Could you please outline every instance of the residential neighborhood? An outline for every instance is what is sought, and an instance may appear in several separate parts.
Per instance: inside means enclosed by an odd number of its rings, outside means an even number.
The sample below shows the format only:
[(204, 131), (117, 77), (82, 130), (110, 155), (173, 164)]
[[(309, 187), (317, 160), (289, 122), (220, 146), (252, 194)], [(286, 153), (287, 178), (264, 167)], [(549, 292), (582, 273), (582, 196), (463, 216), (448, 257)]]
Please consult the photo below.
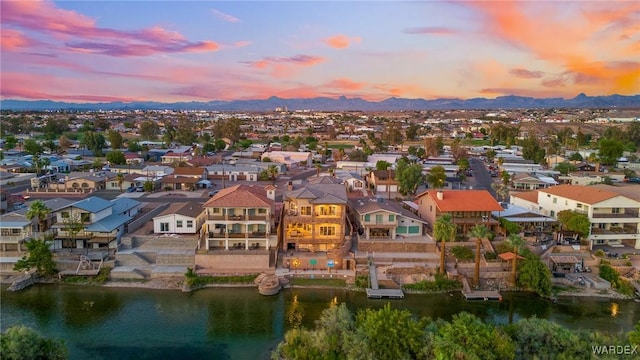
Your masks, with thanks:
[[(519, 261), (509, 240), (514, 235), (524, 241), (514, 250), (529, 253), (546, 265), (556, 283), (574, 284), (571, 273), (596, 270), (602, 261), (612, 265), (632, 286), (637, 285), (640, 247), (640, 186), (635, 179), (640, 168), (636, 151), (589, 148), (598, 136), (612, 136), (612, 142), (624, 135), (609, 127), (602, 133), (574, 133), (571, 127), (563, 127), (553, 136), (530, 138), (521, 126), (526, 120), (509, 111), (500, 122), (471, 118), (437, 122), (421, 113), (400, 132), (393, 117), (374, 125), (371, 115), (288, 113), (224, 116), (193, 111), (173, 126), (170, 113), (152, 113), (157, 120), (136, 121), (138, 113), (115, 112), (82, 114), (77, 120), (97, 115), (99, 126), (120, 130), (127, 138), (108, 130), (97, 148), (84, 141), (35, 140), (31, 137), (8, 135), (3, 138), (2, 185), (4, 215), (0, 215), (2, 274), (10, 276), (17, 261), (26, 255), (26, 242), (47, 236), (63, 273), (80, 267), (70, 259), (97, 258), (109, 267), (113, 281), (182, 277), (190, 268), (197, 275), (252, 273), (274, 274), (282, 278), (337, 273), (354, 283), (359, 276), (373, 277), (386, 288), (397, 288), (443, 274), (464, 284), (468, 297), (481, 290), (497, 291), (514, 287), (510, 264)], [(185, 141), (156, 129), (146, 129), (159, 124), (193, 135)], [(454, 232), (444, 240), (438, 223), (447, 218)], [(74, 125), (50, 114), (38, 114), (40, 125), (51, 121)], [(596, 272), (589, 272), (593, 286), (604, 286)], [(100, 129), (85, 130), (84, 136), (102, 136)], [(308, 135), (295, 137), (282, 124)], [(480, 225), (487, 229), (482, 238), (474, 235)], [(573, 114), (566, 117), (577, 122), (582, 114)], [(14, 114), (6, 113), (2, 120), (10, 122)], [(537, 149), (547, 149), (552, 155), (540, 155)], [(134, 136), (130, 131), (145, 133), (144, 139)], [(476, 261), (463, 255), (477, 253)]]

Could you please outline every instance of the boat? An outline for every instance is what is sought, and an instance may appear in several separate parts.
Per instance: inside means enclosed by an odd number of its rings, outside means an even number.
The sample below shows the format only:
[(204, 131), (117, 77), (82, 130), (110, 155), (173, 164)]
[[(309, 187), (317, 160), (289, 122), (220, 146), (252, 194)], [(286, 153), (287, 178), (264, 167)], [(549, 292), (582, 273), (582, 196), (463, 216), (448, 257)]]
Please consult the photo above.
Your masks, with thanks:
[(275, 295), (279, 292), (282, 287), (278, 278), (276, 275), (269, 275), (265, 276), (258, 286), (258, 290), (260, 294), (268, 296)]

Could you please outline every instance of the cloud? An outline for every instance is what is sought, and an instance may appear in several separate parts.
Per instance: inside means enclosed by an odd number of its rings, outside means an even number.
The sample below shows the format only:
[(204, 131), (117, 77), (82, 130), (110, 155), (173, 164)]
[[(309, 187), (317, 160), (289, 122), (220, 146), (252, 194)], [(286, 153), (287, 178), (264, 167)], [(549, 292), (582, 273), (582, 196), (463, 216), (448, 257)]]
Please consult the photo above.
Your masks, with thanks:
[(531, 71), (526, 69), (520, 68), (515, 68), (510, 70), (509, 71), (510, 74), (520, 78), (527, 79), (541, 78), (545, 74), (541, 71)]
[(547, 78), (549, 79), (544, 79), (541, 83), (544, 87), (551, 88), (566, 87), (567, 83), (567, 78), (563, 76), (555, 76), (557, 77)]
[(231, 15), (227, 14), (216, 9), (211, 10), (214, 16), (218, 18), (227, 22), (235, 23), (240, 21), (240, 19)]
[(457, 34), (457, 31), (450, 28), (440, 27), (416, 27), (414, 28), (406, 28), (403, 32), (407, 34), (416, 34), (437, 35), (452, 35)]
[(362, 38), (358, 37), (349, 37), (345, 35), (340, 34), (324, 39), (323, 42), (330, 47), (337, 49), (342, 49), (346, 48), (350, 46), (352, 42), (360, 42)]
[(249, 65), (254, 68), (262, 70), (266, 69), (270, 70), (271, 76), (279, 78), (286, 78), (295, 75), (300, 67), (307, 67), (314, 66), (327, 60), (323, 57), (302, 54), (289, 57), (268, 57), (252, 62), (245, 62)]
[(67, 49), (75, 52), (92, 53), (114, 56), (146, 56), (158, 53), (177, 53), (203, 51), (214, 51), (219, 49), (219, 45), (212, 41), (190, 41), (177, 32), (167, 30), (157, 26), (141, 30), (125, 31), (97, 27), (94, 19), (75, 12), (58, 8), (50, 1), (3, 1), (0, 19), (3, 25), (8, 25), (37, 32), (63, 40)]
[(38, 42), (26, 36), (21, 32), (16, 30), (10, 29), (3, 29), (0, 38), (0, 48), (4, 51), (15, 51), (24, 48), (28, 48), (38, 44)]
[(326, 87), (334, 89), (346, 90), (350, 91), (354, 90), (358, 90), (362, 88), (362, 87), (366, 85), (366, 83), (359, 82), (355, 82), (349, 79), (342, 78), (340, 79), (336, 79), (324, 85)]
[(485, 88), (480, 90), (480, 94), (492, 96), (507, 96), (512, 95), (517, 96), (532, 97), (539, 98), (558, 97), (563, 95), (563, 93), (551, 90), (538, 90), (527, 88), (524, 89), (520, 88)]
[(233, 44), (234, 47), (239, 48), (248, 46), (252, 44), (252, 42), (248, 41), (238, 41)]

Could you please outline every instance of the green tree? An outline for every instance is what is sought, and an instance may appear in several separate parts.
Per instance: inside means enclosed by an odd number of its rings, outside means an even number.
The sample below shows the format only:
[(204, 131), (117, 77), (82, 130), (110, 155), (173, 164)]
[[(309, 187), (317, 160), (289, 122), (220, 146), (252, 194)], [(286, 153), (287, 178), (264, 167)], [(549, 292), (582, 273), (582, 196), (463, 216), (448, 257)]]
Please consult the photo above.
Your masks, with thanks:
[(617, 165), (618, 160), (623, 154), (625, 148), (623, 142), (619, 140), (611, 138), (603, 138), (598, 143), (598, 155), (602, 163), (608, 165)]
[(353, 161), (366, 162), (368, 157), (366, 153), (364, 151), (357, 149), (353, 151), (352, 151), (348, 154), (349, 160)]
[(38, 231), (43, 233), (46, 229), (46, 220), (51, 212), (51, 209), (47, 207), (45, 203), (41, 200), (34, 200), (29, 206), (25, 214), (25, 216), (28, 220), (37, 219), (38, 223)]
[(471, 238), (475, 238), (476, 240), (475, 264), (474, 269), (474, 276), (473, 280), (475, 285), (479, 286), (480, 261), (481, 257), (481, 247), (483, 239), (488, 239), (491, 233), (487, 227), (483, 224), (476, 224), (470, 231), (467, 235)]
[(576, 166), (568, 162), (562, 162), (558, 164), (554, 167), (554, 171), (558, 171), (563, 175), (567, 175), (571, 172), (577, 171), (576, 170)]
[(465, 172), (470, 168), (470, 164), (468, 159), (466, 158), (462, 158), (456, 162), (458, 166), (460, 171), (464, 173)]
[(405, 359), (420, 358), (425, 346), (423, 331), (424, 323), (415, 319), (409, 311), (392, 309), (389, 303), (381, 309), (377, 310), (367, 309), (359, 311), (355, 318), (356, 327), (347, 344), (348, 354), (346, 358), (353, 359)]
[(505, 333), (514, 341), (516, 346), (515, 355), (517, 359), (526, 359), (533, 358), (543, 360), (568, 359), (588, 359), (592, 358), (591, 347), (586, 343), (576, 334), (560, 325), (548, 320), (532, 317), (530, 318), (524, 318), (512, 324), (507, 325), (504, 329)]
[(33, 156), (35, 156), (41, 154), (44, 150), (44, 148), (37, 142), (33, 139), (26, 139), (23, 144), (23, 149), (29, 154)]
[(452, 215), (446, 213), (437, 218), (434, 225), (433, 234), (434, 239), (437, 243), (439, 240), (441, 244), (440, 253), (440, 263), (439, 274), (446, 274), (446, 266), (445, 262), (446, 252), (446, 241), (454, 241), (457, 229), (456, 225), (453, 222)]
[(376, 170), (387, 170), (391, 165), (390, 163), (384, 160), (378, 160), (376, 163)]
[(433, 350), (435, 359), (480, 359), (484, 360), (497, 359), (514, 359), (515, 347), (513, 341), (497, 329), (492, 325), (483, 323), (480, 319), (473, 315), (465, 312), (453, 316), (452, 322), (442, 324), (437, 331), (433, 342), (434, 346)]
[(569, 158), (570, 161), (577, 161), (579, 162), (584, 160), (582, 155), (580, 153), (576, 152), (572, 154), (571, 155)]
[(123, 152), (119, 150), (114, 150), (110, 152), (106, 155), (106, 159), (110, 164), (115, 165), (121, 165), (126, 164), (126, 160), (125, 156)]
[(70, 214), (62, 219), (63, 226), (62, 228), (67, 234), (68, 239), (72, 242), (75, 242), (76, 236), (80, 231), (84, 230), (84, 225), (82, 220), (79, 214)]
[(517, 262), (518, 254), (519, 250), (523, 247), (525, 243), (523, 238), (516, 234), (512, 234), (507, 237), (507, 242), (512, 249), (513, 253), (512, 268), (511, 280), (514, 285), (518, 284), (517, 283)]
[(142, 146), (140, 146), (139, 142), (135, 140), (129, 140), (127, 146), (127, 150), (134, 153), (142, 151)]
[(538, 259), (525, 259), (520, 266), (518, 280), (518, 285), (523, 288), (532, 289), (541, 296), (550, 296), (552, 287), (552, 274), (548, 267)]
[(121, 149), (123, 146), (124, 141), (122, 135), (118, 132), (113, 130), (109, 130), (107, 136), (110, 143), (112, 149)]
[(5, 150), (9, 150), (14, 149), (18, 142), (18, 139), (13, 135), (7, 135), (5, 139), (4, 148)]
[(640, 346), (640, 321), (638, 321), (634, 327), (634, 329), (628, 333), (627, 337), (630, 344)]
[(32, 329), (23, 325), (16, 325), (7, 329), (5, 333), (0, 334), (0, 352), (4, 360), (39, 360), (43, 359), (52, 360), (62, 360), (68, 358), (68, 351), (63, 341), (61, 340), (45, 338)]
[(491, 149), (490, 149), (486, 151), (485, 154), (486, 157), (489, 162), (493, 162), (497, 154), (495, 150)]
[(427, 175), (426, 180), (430, 187), (439, 189), (443, 187), (445, 183), (446, 178), (445, 167), (438, 165), (431, 168)]
[(154, 186), (152, 182), (150, 181), (145, 181), (143, 185), (143, 188), (145, 192), (152, 192), (154, 188)]
[(405, 195), (409, 193), (411, 194), (415, 194), (417, 187), (424, 182), (425, 178), (422, 172), (422, 166), (419, 164), (409, 164), (408, 160), (403, 157), (398, 160), (395, 173), (396, 173), (396, 180), (399, 182), (400, 192)]
[(563, 229), (574, 232), (578, 233), (580, 236), (585, 237), (589, 235), (590, 231), (591, 224), (586, 214), (582, 214), (571, 210), (564, 210), (557, 213), (557, 218), (561, 225)]
[(139, 127), (139, 134), (142, 140), (156, 140), (158, 135), (160, 134), (160, 129), (157, 123), (153, 121), (143, 121)]
[(193, 145), (197, 140), (197, 135), (195, 130), (195, 126), (191, 119), (183, 115), (179, 120), (175, 135), (175, 140), (179, 143), (183, 145)]
[(105, 137), (101, 133), (97, 133), (92, 131), (84, 131), (82, 143), (88, 149), (92, 151), (94, 155), (98, 157), (103, 155), (102, 150), (105, 147), (106, 143)]
[(411, 123), (405, 130), (406, 139), (411, 141), (415, 139), (418, 133), (418, 131), (420, 128), (417, 124), (413, 123)]
[(28, 254), (19, 259), (14, 266), (14, 271), (21, 271), (25, 270), (36, 269), (36, 273), (41, 276), (46, 276), (54, 274), (56, 271), (56, 264), (53, 258), (53, 255), (50, 248), (52, 241), (48, 239), (33, 239), (25, 243), (28, 251)]

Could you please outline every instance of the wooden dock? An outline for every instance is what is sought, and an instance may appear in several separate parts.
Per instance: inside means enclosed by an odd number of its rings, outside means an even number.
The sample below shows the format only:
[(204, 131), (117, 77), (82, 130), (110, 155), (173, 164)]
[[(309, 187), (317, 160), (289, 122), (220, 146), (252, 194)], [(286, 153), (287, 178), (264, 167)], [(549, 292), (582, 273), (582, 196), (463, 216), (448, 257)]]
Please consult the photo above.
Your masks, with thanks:
[(462, 293), (466, 300), (482, 300), (486, 301), (491, 300), (495, 300), (502, 301), (502, 295), (497, 291), (472, 291), (465, 276), (464, 278), (463, 276), (462, 281), (463, 286)]
[(369, 266), (369, 278), (371, 287), (366, 289), (367, 297), (375, 299), (387, 298), (392, 299), (404, 299), (404, 292), (400, 289), (379, 289), (375, 265), (372, 261)]

